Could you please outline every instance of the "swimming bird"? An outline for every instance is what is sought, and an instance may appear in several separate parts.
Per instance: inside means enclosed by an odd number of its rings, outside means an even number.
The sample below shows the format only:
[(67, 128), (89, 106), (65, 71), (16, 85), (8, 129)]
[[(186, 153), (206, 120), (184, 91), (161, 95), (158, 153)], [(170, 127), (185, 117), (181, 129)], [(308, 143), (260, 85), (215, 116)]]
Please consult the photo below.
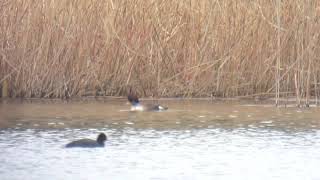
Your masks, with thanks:
[(130, 91), (128, 95), (128, 100), (132, 106), (131, 107), (131, 111), (163, 111), (168, 109), (168, 107), (165, 107), (158, 104), (141, 104), (139, 100), (139, 99), (136, 94), (132, 93), (131, 88)]
[(85, 147), (89, 148), (100, 147), (104, 147), (104, 143), (107, 139), (107, 137), (104, 133), (100, 133), (97, 138), (96, 140), (88, 139), (82, 139), (71, 142), (66, 145), (67, 148), (76, 147)]

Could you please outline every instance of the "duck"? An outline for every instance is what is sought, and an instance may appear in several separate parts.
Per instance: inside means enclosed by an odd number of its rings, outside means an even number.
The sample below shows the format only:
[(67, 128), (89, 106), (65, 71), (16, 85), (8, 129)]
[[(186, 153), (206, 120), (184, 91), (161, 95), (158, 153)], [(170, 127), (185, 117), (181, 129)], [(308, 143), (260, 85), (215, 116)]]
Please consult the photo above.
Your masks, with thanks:
[(107, 139), (107, 137), (104, 133), (100, 133), (97, 137), (97, 139), (96, 140), (88, 139), (82, 139), (71, 142), (65, 145), (67, 146), (64, 147), (68, 148), (79, 147), (91, 148), (98, 147), (104, 147), (105, 144), (104, 144)]
[(141, 104), (137, 95), (133, 93), (132, 92), (130, 88), (130, 91), (128, 95), (128, 100), (131, 105), (131, 111), (164, 111), (168, 109), (169, 108), (158, 104)]

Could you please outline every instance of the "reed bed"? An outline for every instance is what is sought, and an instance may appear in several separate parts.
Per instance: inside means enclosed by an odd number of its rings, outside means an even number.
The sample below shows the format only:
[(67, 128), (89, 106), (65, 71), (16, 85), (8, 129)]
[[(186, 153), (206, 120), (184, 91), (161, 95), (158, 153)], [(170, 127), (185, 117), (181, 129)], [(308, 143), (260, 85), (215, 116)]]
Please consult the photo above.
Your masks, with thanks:
[(118, 96), (125, 95), (129, 87), (134, 87), (141, 96), (168, 97), (296, 97), (298, 102), (319, 97), (320, 63), (320, 36), (320, 2), (316, 0), (289, 0), (285, 1), (275, 0), (226, 0), (222, 1), (202, 0), (155, 0), (149, 1), (137, 0), (1, 0), (0, 8), (0, 82), (7, 81), (10, 97), (25, 97), (60, 98), (91, 95), (100, 96)]

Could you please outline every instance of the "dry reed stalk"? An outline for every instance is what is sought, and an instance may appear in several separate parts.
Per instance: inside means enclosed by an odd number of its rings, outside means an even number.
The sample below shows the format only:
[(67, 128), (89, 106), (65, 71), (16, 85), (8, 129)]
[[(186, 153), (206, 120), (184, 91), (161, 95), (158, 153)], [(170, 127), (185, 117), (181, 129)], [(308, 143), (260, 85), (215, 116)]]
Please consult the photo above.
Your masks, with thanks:
[(227, 0), (222, 2), (206, 0), (197, 1), (193, 0), (182, 1), (166, 0), (162, 1), (124, 0), (115, 1), (99, 0), (48, 0), (35, 3), (31, 0), (2, 0), (0, 6), (0, 80), (9, 79), (9, 94), (13, 97), (31, 97), (60, 98), (91, 95), (100, 95), (117, 96), (126, 94), (128, 86), (136, 87), (138, 93), (144, 96), (185, 96), (208, 97), (212, 95), (222, 97), (270, 96), (275, 95), (278, 104), (280, 96), (295, 95), (299, 101), (304, 97), (307, 104), (312, 97), (317, 97), (320, 72), (319, 53), (320, 2), (315, 0), (295, 1), (271, 1), (237, 1)]
[(275, 103), (277, 107), (279, 105), (280, 85), (280, 77), (281, 59), (281, 40), (280, 30), (281, 24), (281, 19), (280, 15), (281, 9), (281, 1), (279, 0), (277, 0), (277, 34), (277, 53), (276, 70), (276, 75), (275, 80), (276, 78), (276, 101)]

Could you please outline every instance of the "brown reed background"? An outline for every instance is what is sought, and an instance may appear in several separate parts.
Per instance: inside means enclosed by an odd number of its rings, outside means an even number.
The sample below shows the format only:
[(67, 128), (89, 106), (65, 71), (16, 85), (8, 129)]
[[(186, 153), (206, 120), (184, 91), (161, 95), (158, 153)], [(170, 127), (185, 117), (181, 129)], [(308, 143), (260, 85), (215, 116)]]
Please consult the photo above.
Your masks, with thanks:
[(319, 96), (320, 62), (320, 2), (316, 0), (289, 0), (285, 1), (275, 0), (226, 0), (222, 1), (208, 0), (129, 0), (1, 0), (0, 8), (0, 81), (8, 81), (10, 97), (32, 97), (59, 98), (92, 95), (122, 96), (126, 94), (129, 87), (134, 87), (141, 96), (168, 97), (231, 97), (248, 96), (295, 97), (301, 99)]

